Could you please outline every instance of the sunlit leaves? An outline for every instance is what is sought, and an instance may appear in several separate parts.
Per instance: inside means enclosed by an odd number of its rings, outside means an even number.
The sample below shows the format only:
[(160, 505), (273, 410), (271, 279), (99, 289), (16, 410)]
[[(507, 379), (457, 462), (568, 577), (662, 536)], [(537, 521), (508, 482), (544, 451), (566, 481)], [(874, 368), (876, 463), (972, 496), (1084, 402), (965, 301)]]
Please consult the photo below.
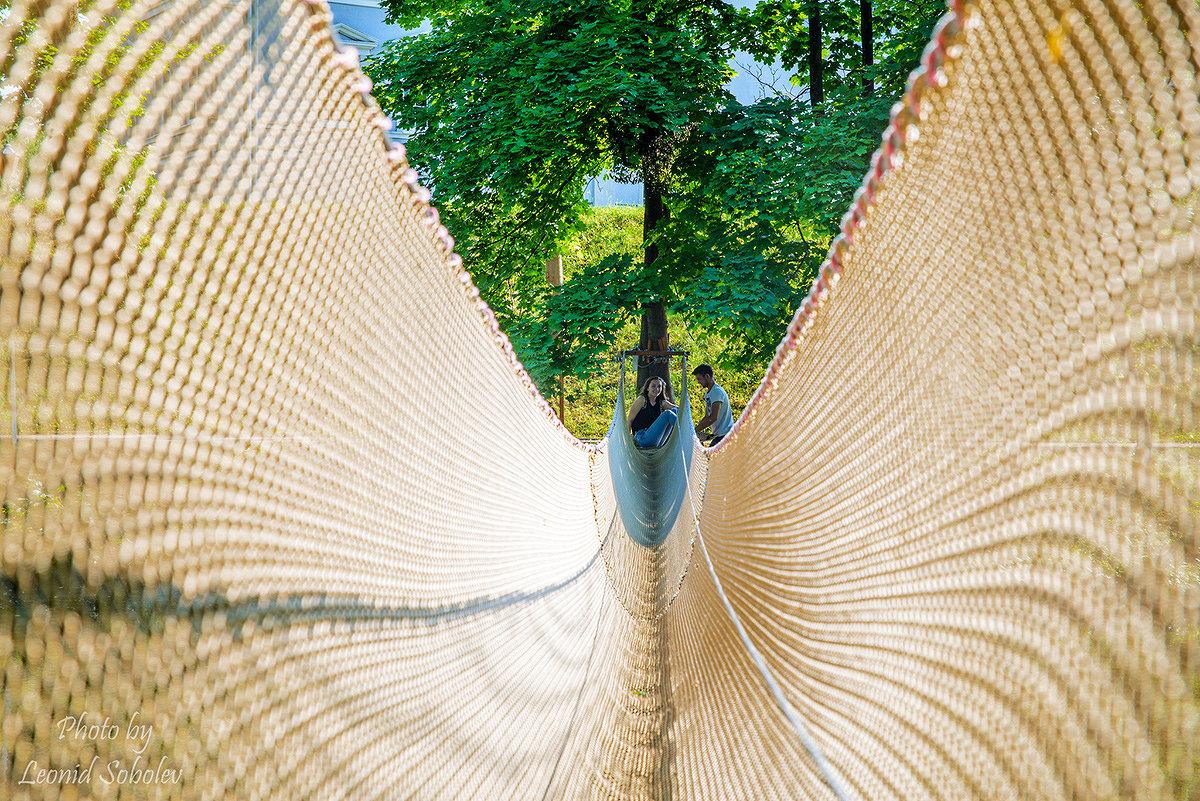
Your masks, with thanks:
[[(429, 32), (387, 44), (368, 65), (381, 104), (410, 135), (410, 159), (434, 190), (437, 204), (484, 296), (499, 314), (525, 363), (540, 381), (585, 372), (642, 302), (661, 299), (696, 327), (719, 333), (731, 344), (726, 359), (739, 366), (763, 360), (773, 351), (788, 317), (803, 297), (879, 141), (888, 111), (942, 8), (941, 0), (875, 0), (875, 95), (863, 99), (857, 4), (822, 0), (827, 99), (817, 114), (796, 97), (770, 97), (751, 107), (739, 106), (724, 88), (735, 50), (801, 70), (807, 47), (806, 0), (765, 0), (746, 10), (715, 0), (386, 0), (392, 20), (412, 28), (424, 21)], [(653, 233), (659, 254), (652, 271), (641, 267), (642, 253), (609, 254), (572, 275), (563, 287), (554, 291), (544, 283), (544, 261), (579, 232), (586, 209), (582, 191), (588, 178), (608, 171), (661, 189), (670, 217)]]

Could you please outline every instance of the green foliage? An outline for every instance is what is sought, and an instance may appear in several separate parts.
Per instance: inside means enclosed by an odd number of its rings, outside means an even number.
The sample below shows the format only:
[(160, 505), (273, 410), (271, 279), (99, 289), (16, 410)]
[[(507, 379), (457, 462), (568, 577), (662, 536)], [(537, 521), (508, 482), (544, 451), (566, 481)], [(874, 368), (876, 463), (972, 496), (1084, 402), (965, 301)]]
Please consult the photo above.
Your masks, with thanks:
[(641, 207), (595, 208), (585, 212), (583, 229), (563, 246), (564, 286), (557, 288), (542, 284), (543, 297), (527, 313), (509, 324), (507, 331), (531, 376), (547, 396), (557, 393), (559, 376), (568, 375), (583, 378), (601, 375), (607, 355), (625, 347), (619, 343), (627, 342), (628, 326), (635, 317), (648, 280), (641, 257), (642, 226)]
[[(385, 0), (391, 20), (412, 28), (425, 21), (429, 31), (384, 46), (368, 64), (379, 101), (401, 126), (411, 131), (409, 158), (432, 186), (444, 219), (487, 301), (493, 306), (539, 386), (552, 388), (560, 375), (594, 376), (598, 355), (613, 348), (641, 303), (660, 299), (692, 329), (720, 340), (725, 350), (714, 360), (729, 369), (763, 368), (813, 278), (876, 146), (890, 107), (944, 5), (940, 0), (875, 0), (875, 65), (863, 68), (857, 4), (823, 2), (827, 102), (815, 110), (799, 97), (775, 96), (742, 107), (724, 90), (733, 51), (742, 50), (800, 72), (807, 54), (806, 0), (764, 0), (748, 10), (717, 0)], [(589, 217), (583, 193), (587, 178), (606, 172), (642, 182), (663, 197), (670, 218), (653, 232), (658, 255), (651, 270), (644, 268), (639, 243), (571, 259)], [(544, 285), (544, 261), (556, 251), (566, 254), (568, 281), (557, 291)], [(876, 84), (874, 96), (861, 97), (864, 68)], [(627, 244), (639, 233), (627, 226)]]
[[(548, 316), (539, 312), (509, 326), (509, 334), (519, 339), (514, 344), (547, 398), (559, 397), (559, 376), (566, 376), (562, 391), (566, 404), (566, 424), (577, 437), (592, 439), (602, 438), (610, 421), (619, 378), (619, 368), (610, 357), (638, 341), (637, 307), (616, 308), (616, 291), (604, 287), (585, 300), (582, 294), (573, 302), (587, 302), (580, 318), (590, 321), (601, 320), (601, 325), (589, 322), (577, 327), (569, 317), (558, 317), (559, 322), (566, 322), (573, 343), (565, 347), (552, 337), (541, 336), (542, 332), (554, 330)], [(629, 259), (622, 269), (635, 273), (640, 266), (641, 209), (636, 207), (594, 208), (587, 213), (583, 229), (563, 246), (564, 270), (568, 285), (590, 265)], [(691, 352), (691, 364), (707, 362), (717, 367), (719, 381), (729, 393), (735, 416), (745, 406), (760, 380), (766, 361), (739, 362), (734, 355), (739, 350), (721, 326), (696, 325), (685, 315), (676, 315), (669, 324), (669, 335), (674, 346)], [(577, 370), (558, 370), (553, 361), (556, 353), (537, 343), (551, 342), (564, 349), (569, 360), (571, 348), (587, 347), (587, 353), (576, 361)], [(604, 334), (590, 342), (580, 343), (585, 326)], [(781, 328), (767, 333), (772, 353), (782, 334)], [(576, 290), (595, 280), (591, 274), (575, 284)], [(693, 397), (693, 413), (703, 411)], [(551, 299), (546, 308), (563, 309)]]
[[(943, 7), (941, 3), (923, 0), (901, 6), (884, 4), (889, 23), (875, 49), (879, 60), (870, 71), (884, 92), (862, 95), (858, 6), (822, 4), (823, 23), (829, 15), (827, 44), (840, 59), (827, 69), (827, 101), (816, 108), (793, 96), (769, 96), (750, 106), (730, 103), (707, 120), (688, 141), (677, 161), (678, 184), (669, 202), (672, 214), (668, 224), (656, 231), (662, 269), (673, 276), (673, 307), (694, 325), (720, 333), (729, 349), (722, 361), (731, 367), (766, 366), (791, 315), (806, 294), (869, 163), (887, 119), (893, 96), (916, 64), (924, 40)], [(793, 41), (778, 54), (784, 62), (802, 60), (804, 53)], [(799, 4), (781, 4), (780, 24), (792, 26)], [(771, 4), (759, 3), (755, 18), (765, 15)]]
[[(903, 90), (906, 79), (915, 66), (928, 40), (933, 25), (946, 10), (945, 0), (873, 0), (872, 20), (875, 63), (866, 70), (866, 76), (874, 81), (876, 95), (893, 99)], [(827, 93), (843, 97), (860, 92), (863, 73), (859, 9), (858, 2), (830, 2), (823, 0), (821, 4), (821, 17), (824, 41), (823, 60), (826, 66), (825, 79)], [(802, 57), (787, 65), (798, 67)]]
[(443, 215), (484, 295), (504, 322), (527, 311), (542, 297), (538, 287), (544, 261), (578, 230), (587, 207), (582, 194), (587, 178), (612, 169), (632, 180), (661, 181), (669, 172), (674, 144), (724, 100), (731, 46), (721, 21), (736, 18), (736, 10), (721, 4), (686, 8), (657, 0), (626, 3), (609, 0), (483, 0), (443, 3), (386, 1), (392, 20), (410, 26), (427, 19), (430, 32), (386, 44), (366, 66), (376, 85), (376, 98), (401, 126), (414, 132), (409, 142), (410, 158), (434, 187)]
[(564, 277), (568, 278), (584, 267), (598, 262), (610, 255), (629, 254), (634, 262), (640, 262), (642, 257), (643, 211), (640, 206), (591, 207), (585, 212), (583, 220), (584, 226), (579, 233), (564, 244), (561, 251)]
[(535, 382), (545, 390), (558, 375), (587, 375), (596, 371), (596, 358), (606, 351), (615, 349), (616, 334), (638, 309), (640, 298), (644, 296), (645, 274), (635, 267), (629, 254), (609, 255), (582, 269), (553, 291), (547, 287), (544, 300), (536, 305), (531, 313), (512, 321), (507, 331)]

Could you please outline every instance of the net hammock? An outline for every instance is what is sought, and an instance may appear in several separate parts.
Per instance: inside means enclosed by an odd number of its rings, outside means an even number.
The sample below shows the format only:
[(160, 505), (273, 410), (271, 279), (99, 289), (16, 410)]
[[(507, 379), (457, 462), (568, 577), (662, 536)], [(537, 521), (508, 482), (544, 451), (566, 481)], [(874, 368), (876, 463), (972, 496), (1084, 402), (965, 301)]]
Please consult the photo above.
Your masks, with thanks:
[[(622, 533), (641, 546), (653, 548), (667, 541), (675, 531), (693, 482), (693, 460), (695, 449), (691, 434), (694, 429), (688, 397), (686, 356), (680, 357), (680, 397), (677, 410), (678, 418), (670, 429), (666, 441), (659, 447), (642, 448), (637, 445), (626, 417), (626, 353), (619, 357), (621, 367), (613, 418), (606, 436), (608, 461)], [(670, 357), (633, 357), (632, 362), (656, 360), (669, 363)], [(685, 526), (680, 532), (681, 537), (689, 536)], [(669, 397), (664, 384), (664, 397)]]
[(1197, 312), (1200, 179), (1200, 8), (1191, 0), (957, 1), (936, 32), (815, 285), (736, 429), (713, 451), (678, 438), (680, 507), (663, 540), (636, 542), (621, 520), (620, 437), (591, 448), (570, 437), (534, 389), (468, 276), (374, 101), (353, 52), (335, 48), (324, 3), (12, 0), (0, 24), (0, 312), (4, 490), (0, 560), (0, 758), (6, 797), (225, 799), (1187, 799), (1200, 797), (1200, 477)]

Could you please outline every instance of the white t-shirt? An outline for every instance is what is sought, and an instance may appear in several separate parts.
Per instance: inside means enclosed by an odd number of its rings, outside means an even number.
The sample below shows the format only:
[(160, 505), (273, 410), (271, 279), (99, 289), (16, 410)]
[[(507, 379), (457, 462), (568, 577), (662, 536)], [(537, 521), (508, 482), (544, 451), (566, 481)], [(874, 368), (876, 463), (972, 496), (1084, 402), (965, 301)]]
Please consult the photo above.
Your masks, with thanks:
[(715, 383), (705, 394), (705, 416), (707, 417), (714, 402), (721, 402), (721, 408), (716, 420), (711, 427), (712, 433), (716, 436), (723, 436), (729, 433), (733, 425), (732, 413), (728, 396), (724, 389)]

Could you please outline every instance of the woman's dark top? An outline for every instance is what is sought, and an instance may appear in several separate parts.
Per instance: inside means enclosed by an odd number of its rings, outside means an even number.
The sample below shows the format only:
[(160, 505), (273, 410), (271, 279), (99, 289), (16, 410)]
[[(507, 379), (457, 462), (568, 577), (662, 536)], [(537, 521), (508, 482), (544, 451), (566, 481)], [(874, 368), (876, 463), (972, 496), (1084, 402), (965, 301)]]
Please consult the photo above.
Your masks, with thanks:
[(660, 395), (657, 403), (653, 404), (647, 401), (639, 411), (632, 422), (631, 427), (631, 431), (636, 432), (648, 428), (658, 417), (662, 410), (662, 401), (664, 396)]

